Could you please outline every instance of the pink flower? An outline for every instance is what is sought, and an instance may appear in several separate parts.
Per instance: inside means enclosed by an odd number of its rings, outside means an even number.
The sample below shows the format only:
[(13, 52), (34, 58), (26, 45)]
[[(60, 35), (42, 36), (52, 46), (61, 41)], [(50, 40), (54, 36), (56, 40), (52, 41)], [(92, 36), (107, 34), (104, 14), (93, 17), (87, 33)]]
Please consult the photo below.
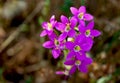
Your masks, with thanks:
[(47, 35), (51, 35), (53, 32), (53, 28), (54, 30), (55, 24), (58, 22), (56, 21), (55, 20), (55, 16), (54, 15), (50, 18), (50, 22), (44, 22), (43, 21), (42, 26), (44, 30), (41, 32), (40, 36), (42, 37)]
[(71, 12), (74, 16), (75, 17), (78, 19), (79, 23), (82, 23), (80, 24), (85, 25), (85, 22), (83, 21), (88, 21), (93, 20), (93, 16), (90, 14), (86, 13), (86, 7), (85, 6), (81, 6), (78, 10), (77, 8), (73, 7), (70, 8)]

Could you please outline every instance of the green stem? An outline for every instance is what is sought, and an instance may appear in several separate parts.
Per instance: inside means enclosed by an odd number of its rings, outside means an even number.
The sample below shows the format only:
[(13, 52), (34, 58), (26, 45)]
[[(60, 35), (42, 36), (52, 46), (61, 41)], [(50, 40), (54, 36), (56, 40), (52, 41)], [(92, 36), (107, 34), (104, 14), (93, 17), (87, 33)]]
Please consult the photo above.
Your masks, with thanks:
[(85, 5), (85, 0), (81, 0), (81, 5)]

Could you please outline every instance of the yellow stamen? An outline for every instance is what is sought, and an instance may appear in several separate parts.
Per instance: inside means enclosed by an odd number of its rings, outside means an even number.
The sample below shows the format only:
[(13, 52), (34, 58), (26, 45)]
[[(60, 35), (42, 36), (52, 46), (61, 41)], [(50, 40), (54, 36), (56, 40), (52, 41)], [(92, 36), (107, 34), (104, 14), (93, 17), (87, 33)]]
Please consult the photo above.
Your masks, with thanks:
[(59, 45), (59, 41), (55, 39), (54, 42), (54, 43), (57, 47)]
[(84, 13), (81, 13), (77, 16), (81, 19), (83, 19), (83, 17)]
[(74, 48), (74, 50), (78, 52), (79, 51), (81, 50), (80, 46), (76, 45)]
[(87, 30), (86, 31), (85, 33), (87, 37), (88, 36), (90, 35), (90, 30), (89, 29)]
[(65, 28), (65, 30), (67, 33), (70, 29), (70, 24), (68, 22)]
[(75, 65), (80, 65), (81, 63), (80, 59), (79, 61), (78, 59), (75, 63)]
[(49, 22), (48, 25), (48, 30), (52, 30), (52, 26)]

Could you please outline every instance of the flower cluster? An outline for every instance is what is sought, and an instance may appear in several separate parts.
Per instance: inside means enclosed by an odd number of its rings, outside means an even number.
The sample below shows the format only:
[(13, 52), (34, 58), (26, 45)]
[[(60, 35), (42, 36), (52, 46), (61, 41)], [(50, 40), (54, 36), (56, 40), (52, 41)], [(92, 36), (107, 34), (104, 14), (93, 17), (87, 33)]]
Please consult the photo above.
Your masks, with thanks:
[[(60, 18), (61, 22), (56, 21), (54, 15), (51, 17), (49, 22), (43, 22), (42, 24), (43, 30), (40, 35), (42, 37), (47, 35), (49, 39), (49, 41), (45, 41), (47, 42), (43, 43), (43, 47), (48, 48), (52, 50), (52, 54), (55, 59), (56, 59), (61, 56), (64, 56), (65, 58), (64, 62), (65, 68), (65, 70), (63, 71), (57, 71), (56, 74), (59, 74), (70, 75), (74, 74), (77, 69), (82, 72), (87, 72), (87, 66), (92, 63), (92, 59), (86, 55), (87, 51), (88, 53), (92, 47), (94, 42), (93, 39), (94, 37), (98, 37), (101, 33), (98, 30), (94, 29), (93, 30), (94, 24), (94, 19), (92, 15), (86, 12), (86, 10), (85, 6), (82, 6), (78, 9), (74, 7), (71, 7), (70, 10), (73, 15), (74, 16), (72, 16), (68, 18), (62, 14)], [(66, 51), (67, 53), (67, 55), (62, 54), (65, 53), (62, 51)]]

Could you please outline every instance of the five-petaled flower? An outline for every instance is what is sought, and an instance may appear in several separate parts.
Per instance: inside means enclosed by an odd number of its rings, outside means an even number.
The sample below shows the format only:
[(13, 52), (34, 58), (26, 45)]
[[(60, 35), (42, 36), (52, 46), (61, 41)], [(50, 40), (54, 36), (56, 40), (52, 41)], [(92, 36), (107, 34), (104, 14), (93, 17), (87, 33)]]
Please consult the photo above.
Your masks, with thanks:
[(51, 48), (52, 50), (52, 54), (55, 59), (59, 57), (61, 53), (62, 48), (63, 50), (64, 44), (63, 42), (65, 41), (59, 41), (57, 36), (55, 35), (57, 34), (52, 34), (49, 36), (51, 36), (50, 40), (45, 42), (44, 44), (43, 42), (43, 47), (47, 48)]
[(80, 33), (85, 35), (87, 37), (96, 37), (100, 35), (101, 34), (98, 30), (94, 29), (93, 30), (94, 25), (94, 21), (92, 21), (88, 23), (86, 27), (81, 25), (81, 24), (78, 26)]
[(57, 22), (55, 19), (55, 18), (54, 14), (50, 19), (50, 22), (44, 22), (43, 21), (42, 26), (44, 30), (41, 32), (40, 36), (42, 37), (47, 35), (51, 35), (53, 32), (55, 26)]
[(85, 25), (85, 21), (88, 21), (93, 20), (93, 16), (90, 14), (86, 13), (86, 7), (84, 6), (82, 6), (78, 9), (74, 7), (72, 7), (70, 8), (71, 12), (74, 16), (75, 17), (77, 18), (80, 24)]
[(75, 73), (76, 69), (78, 68), (79, 71), (86, 73), (87, 71), (87, 66), (92, 63), (92, 59), (88, 57), (82, 57), (78, 59), (79, 58), (73, 57), (70, 59), (65, 61), (64, 64), (67, 65), (71, 65), (72, 66), (69, 72), (69, 74), (71, 74)]
[(76, 56), (78, 58), (85, 55), (85, 53), (83, 52), (89, 51), (91, 48), (93, 44), (93, 40), (90, 38), (86, 38), (82, 35), (78, 35), (78, 37), (77, 35), (74, 41), (75, 42), (67, 41), (65, 44), (66, 48), (70, 50), (70, 51), (67, 56), (66, 58), (68, 59), (74, 56)]
[(67, 36), (72, 37), (74, 36), (76, 32), (75, 33), (74, 27), (76, 26), (77, 22), (77, 21), (74, 17), (70, 18), (70, 22), (69, 20), (66, 16), (62, 15), (61, 18), (61, 22), (59, 22), (56, 24), (56, 28), (63, 33), (59, 36), (59, 39), (60, 41), (65, 39)]

